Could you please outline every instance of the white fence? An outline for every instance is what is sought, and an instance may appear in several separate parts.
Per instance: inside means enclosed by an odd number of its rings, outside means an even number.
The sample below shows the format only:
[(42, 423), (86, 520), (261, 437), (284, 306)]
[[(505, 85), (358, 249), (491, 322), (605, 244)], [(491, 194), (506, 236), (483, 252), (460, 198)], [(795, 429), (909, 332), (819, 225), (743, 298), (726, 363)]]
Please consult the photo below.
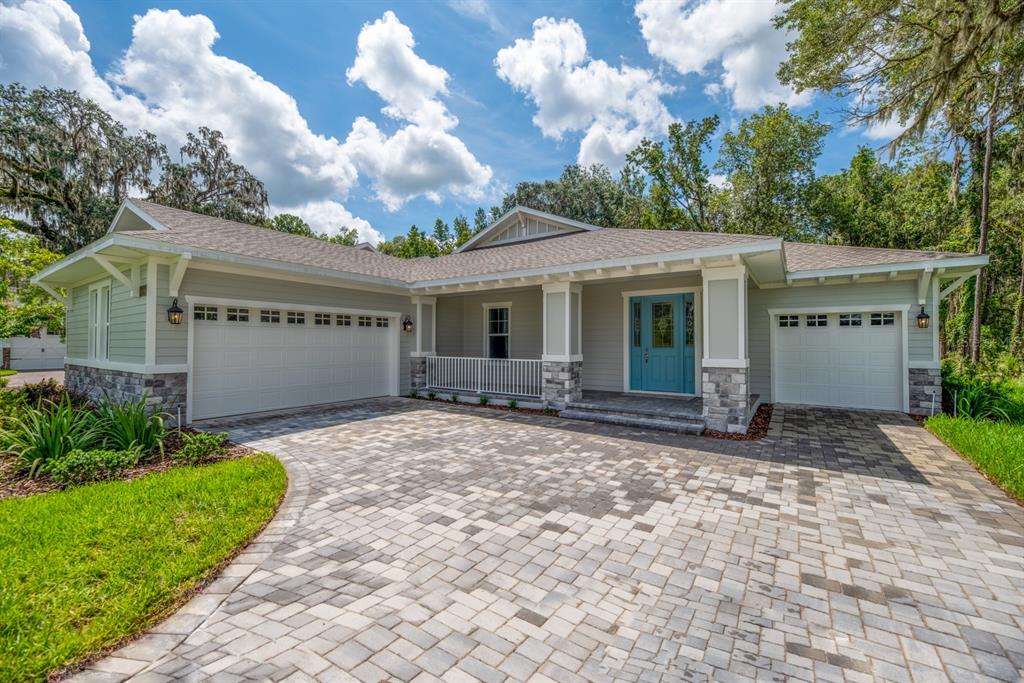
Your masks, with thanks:
[(540, 398), (542, 394), (542, 361), (522, 359), (496, 359), (464, 357), (427, 356), (427, 388), (457, 392), (483, 393)]

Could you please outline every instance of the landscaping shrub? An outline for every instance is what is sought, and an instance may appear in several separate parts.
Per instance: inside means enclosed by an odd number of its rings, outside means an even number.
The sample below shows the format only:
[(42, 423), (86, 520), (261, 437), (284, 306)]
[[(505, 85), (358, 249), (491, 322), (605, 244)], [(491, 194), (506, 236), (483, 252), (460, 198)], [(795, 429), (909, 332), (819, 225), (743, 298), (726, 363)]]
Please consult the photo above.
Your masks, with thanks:
[(992, 375), (986, 376), (968, 366), (949, 363), (943, 366), (944, 405), (947, 411), (958, 417), (993, 420), (1018, 423), (1024, 423), (1024, 396), (1020, 386), (1011, 380)]
[(87, 450), (102, 443), (103, 432), (97, 416), (88, 411), (76, 409), (67, 395), (58, 402), (43, 402), (36, 408), (27, 408), (18, 415), (5, 418), (0, 434), (0, 449), (18, 456), (21, 461), (20, 469), (32, 477), (44, 470), (49, 463), (66, 455), (74, 450)]
[(228, 436), (227, 432), (216, 434), (201, 432), (183, 435), (184, 446), (171, 456), (190, 464), (197, 464), (215, 456), (222, 455), (228, 451), (224, 444)]
[(489, 397), (481, 395), (479, 398), (479, 404), (482, 406), (486, 406), (488, 405), (490, 401)]
[(139, 456), (138, 451), (126, 450), (75, 450), (47, 464), (47, 472), (53, 480), (62, 485), (67, 486), (115, 478), (121, 472), (137, 464)]
[(18, 415), (28, 406), (25, 393), (19, 390), (3, 390), (2, 383), (7, 380), (0, 379), (0, 420)]
[(518, 403), (516, 399), (512, 399), (508, 401), (508, 406), (510, 410), (516, 410), (518, 407)]
[(429, 400), (434, 401), (437, 397), (437, 393), (432, 391), (427, 394)]
[(68, 395), (63, 386), (63, 385), (52, 378), (48, 378), (36, 383), (24, 385), (21, 390), (23, 392), (28, 403), (34, 406), (38, 405), (42, 402), (59, 403)]
[(136, 451), (144, 457), (158, 451), (163, 455), (163, 441), (167, 432), (162, 414), (149, 414), (145, 396), (137, 400), (115, 403), (107, 397), (96, 407), (105, 440), (108, 446), (121, 451)]

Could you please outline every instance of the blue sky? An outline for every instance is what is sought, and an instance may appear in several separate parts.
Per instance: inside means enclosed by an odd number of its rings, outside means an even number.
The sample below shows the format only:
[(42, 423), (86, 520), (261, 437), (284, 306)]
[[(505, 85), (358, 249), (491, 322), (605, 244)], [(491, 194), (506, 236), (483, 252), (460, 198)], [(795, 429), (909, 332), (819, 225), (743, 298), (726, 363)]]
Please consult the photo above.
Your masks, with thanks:
[(73, 88), (96, 100), (132, 128), (151, 129), (173, 150), (188, 131), (204, 124), (223, 130), (234, 155), (267, 183), (273, 210), (298, 212), (320, 229), (357, 226), (365, 237), (394, 236), (415, 223), (422, 227), (491, 204), (518, 181), (553, 178), (571, 161), (602, 162), (615, 168), (638, 139), (663, 133), (669, 122), (719, 114), (726, 129), (767, 102), (787, 101), (801, 114), (816, 110), (835, 127), (819, 164), (821, 173), (843, 168), (858, 144), (883, 145), (891, 130), (847, 130), (834, 100), (810, 93), (796, 94), (777, 83), (773, 75), (787, 39), (771, 28), (772, 1), (722, 0), (551, 3), (466, 0), (397, 3), (255, 2), (65, 2), (61, 0), (16, 0), (0, 7), (0, 81)]

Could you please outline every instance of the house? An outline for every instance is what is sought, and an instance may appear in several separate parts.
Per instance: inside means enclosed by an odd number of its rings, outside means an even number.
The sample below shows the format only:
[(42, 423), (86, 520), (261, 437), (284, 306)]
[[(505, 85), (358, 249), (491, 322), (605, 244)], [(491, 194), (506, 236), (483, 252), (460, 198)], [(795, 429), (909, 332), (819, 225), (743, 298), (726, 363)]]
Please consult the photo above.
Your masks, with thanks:
[(29, 335), (0, 339), (0, 351), (3, 369), (23, 370), (24, 371), (57, 369), (63, 367), (66, 352), (65, 345), (59, 334), (50, 333), (45, 326)]
[(72, 389), (124, 398), (144, 394), (187, 421), (406, 393), (413, 388), (465, 396), (481, 394), (584, 411), (605, 400), (608, 413), (631, 406), (684, 405), (704, 426), (744, 432), (759, 401), (926, 413), (936, 409), (940, 390), (938, 320), (939, 301), (989, 261), (980, 255), (787, 243), (768, 236), (601, 228), (526, 208), (514, 208), (449, 256), (408, 260), (263, 229), (131, 199), (121, 206), (107, 235), (40, 273), (34, 280), (56, 296), (67, 290), (66, 383)]

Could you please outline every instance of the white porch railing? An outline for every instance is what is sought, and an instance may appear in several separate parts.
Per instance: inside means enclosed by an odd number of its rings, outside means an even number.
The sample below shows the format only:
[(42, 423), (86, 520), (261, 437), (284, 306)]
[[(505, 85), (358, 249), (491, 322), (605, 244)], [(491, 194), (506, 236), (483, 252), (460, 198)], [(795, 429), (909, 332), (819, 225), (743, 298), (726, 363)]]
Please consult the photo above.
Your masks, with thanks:
[(427, 356), (427, 388), (448, 391), (482, 393), (541, 398), (542, 394), (542, 361), (525, 359), (497, 359), (465, 357)]

